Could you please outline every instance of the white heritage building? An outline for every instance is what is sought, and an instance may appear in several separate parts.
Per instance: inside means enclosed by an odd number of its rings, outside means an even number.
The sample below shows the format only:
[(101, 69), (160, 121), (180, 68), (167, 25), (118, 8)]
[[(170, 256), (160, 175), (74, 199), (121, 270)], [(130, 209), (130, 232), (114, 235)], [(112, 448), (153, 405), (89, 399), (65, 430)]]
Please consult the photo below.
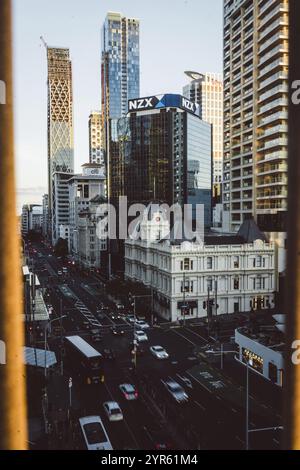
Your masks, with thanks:
[(209, 305), (209, 314), (226, 314), (274, 307), (274, 292), (276, 288), (275, 251), (273, 243), (268, 243), (253, 220), (244, 221), (237, 235), (228, 236), (212, 234), (205, 236), (205, 242), (198, 240), (189, 241), (177, 238), (174, 229), (170, 231), (168, 222), (159, 212), (152, 215), (148, 212), (139, 226), (139, 240), (128, 239), (125, 243), (125, 279), (142, 283), (151, 289), (153, 297), (153, 304), (155, 312), (166, 319), (173, 322), (182, 319), (205, 317), (208, 313), (207, 306)]

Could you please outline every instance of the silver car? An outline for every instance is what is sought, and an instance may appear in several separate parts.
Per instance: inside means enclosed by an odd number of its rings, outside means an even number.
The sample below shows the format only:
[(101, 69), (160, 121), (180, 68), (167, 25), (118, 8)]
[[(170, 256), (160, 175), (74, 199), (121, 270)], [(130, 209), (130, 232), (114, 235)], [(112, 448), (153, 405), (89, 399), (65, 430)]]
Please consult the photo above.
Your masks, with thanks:
[(172, 379), (169, 379), (165, 381), (162, 380), (162, 383), (170, 394), (178, 403), (182, 403), (187, 402), (189, 398), (182, 386)]

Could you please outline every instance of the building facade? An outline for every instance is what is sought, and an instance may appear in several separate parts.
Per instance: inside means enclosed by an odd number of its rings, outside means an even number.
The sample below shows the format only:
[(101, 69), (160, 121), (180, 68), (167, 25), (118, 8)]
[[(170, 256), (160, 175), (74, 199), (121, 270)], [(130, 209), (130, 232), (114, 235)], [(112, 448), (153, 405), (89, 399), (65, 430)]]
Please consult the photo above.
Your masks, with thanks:
[(103, 196), (98, 195), (90, 200), (90, 203), (88, 207), (80, 212), (78, 219), (78, 250), (76, 256), (77, 261), (82, 268), (93, 270), (97, 270), (103, 267), (103, 256), (107, 249), (107, 241), (98, 236), (98, 225), (102, 218), (98, 213), (97, 210), (100, 204), (104, 201)]
[(48, 194), (44, 194), (42, 198), (42, 207), (43, 215), (42, 232), (44, 237), (47, 237), (49, 233), (48, 223), (49, 221), (49, 198)]
[(95, 163), (97, 164), (104, 165), (103, 151), (101, 131), (101, 111), (92, 111), (89, 117), (89, 121), (88, 125), (89, 129), (89, 162), (93, 164)]
[(195, 210), (196, 204), (203, 204), (205, 209), (205, 224), (209, 227), (211, 223), (212, 151), (212, 142), (211, 125), (200, 119), (198, 106), (180, 95), (163, 95), (137, 99), (129, 101), (129, 111), (127, 117), (110, 121), (110, 150), (108, 163), (110, 200), (117, 205), (119, 196), (127, 195), (128, 204), (139, 203), (147, 205), (153, 201), (160, 201), (172, 205), (177, 203), (182, 206), (189, 203)]
[(26, 235), (29, 231), (42, 232), (43, 222), (43, 209), (41, 205), (29, 204), (28, 206), (27, 204), (22, 206), (21, 223), (21, 231), (22, 235)]
[(56, 222), (60, 217), (55, 212), (57, 206), (54, 199), (54, 174), (72, 174), (74, 170), (74, 154), (73, 131), (73, 103), (72, 80), (72, 67), (68, 48), (53, 48), (47, 47), (48, 75), (48, 176), (49, 214), (49, 227), (52, 234), (52, 241), (55, 242), (57, 238), (57, 229)]
[(106, 17), (102, 30), (101, 36), (102, 40), (101, 65), (101, 111), (102, 115), (101, 120), (103, 146), (105, 156), (108, 151), (107, 147), (108, 143), (108, 123), (109, 119), (116, 119), (126, 115), (128, 108), (128, 100), (140, 96), (140, 57), (139, 34), (139, 20), (134, 18), (127, 18), (123, 15), (119, 13), (109, 12)]
[(223, 177), (223, 78), (221, 74), (213, 73), (206, 73), (202, 74), (195, 72), (185, 72), (187, 76), (191, 79), (190, 83), (183, 87), (183, 95), (193, 102), (199, 104), (200, 115), (201, 119), (212, 124), (213, 142), (213, 197), (214, 205), (221, 202), (221, 196)]
[(80, 214), (88, 209), (90, 205), (90, 201), (97, 196), (105, 197), (105, 177), (103, 173), (103, 168), (100, 164), (94, 163), (89, 163), (82, 165), (82, 174), (73, 175), (68, 182), (69, 210), (69, 225), (70, 231), (69, 246), (69, 250), (76, 258), (78, 253), (79, 245), (79, 231), (78, 227)]
[(54, 172), (52, 177), (53, 179), (52, 209), (52, 241), (53, 245), (57, 243), (58, 239), (61, 238), (65, 239), (69, 242), (69, 187), (68, 182), (70, 178), (71, 174), (68, 172)]
[(185, 241), (180, 242), (165, 238), (166, 228), (164, 224), (159, 228), (161, 222), (156, 220), (161, 219), (155, 213), (151, 221), (144, 220), (141, 225), (141, 237), (137, 240), (128, 239), (125, 243), (125, 278), (135, 282), (142, 283), (151, 289), (153, 297), (154, 310), (159, 315), (170, 321), (176, 321), (184, 318), (189, 319), (202, 317), (214, 314), (227, 314), (236, 312), (256, 310), (274, 307), (275, 275), (275, 256), (274, 245), (259, 238), (250, 242), (246, 241), (243, 237), (214, 237), (210, 240), (193, 242)]
[(288, 81), (288, 0), (224, 0), (224, 177), (223, 196), (224, 208), (228, 217), (228, 228), (236, 231), (246, 218), (253, 215), (261, 229), (270, 234), (272, 239), (279, 239), (278, 233), (286, 231), (287, 192)]

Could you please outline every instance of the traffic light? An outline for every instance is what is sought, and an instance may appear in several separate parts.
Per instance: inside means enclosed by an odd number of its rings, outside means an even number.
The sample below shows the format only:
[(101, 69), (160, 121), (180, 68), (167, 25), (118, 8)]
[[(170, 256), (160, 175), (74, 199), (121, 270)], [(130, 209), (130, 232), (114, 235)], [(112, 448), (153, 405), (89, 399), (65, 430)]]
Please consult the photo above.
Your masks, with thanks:
[(206, 310), (207, 306), (207, 302), (205, 301), (203, 301), (203, 309)]

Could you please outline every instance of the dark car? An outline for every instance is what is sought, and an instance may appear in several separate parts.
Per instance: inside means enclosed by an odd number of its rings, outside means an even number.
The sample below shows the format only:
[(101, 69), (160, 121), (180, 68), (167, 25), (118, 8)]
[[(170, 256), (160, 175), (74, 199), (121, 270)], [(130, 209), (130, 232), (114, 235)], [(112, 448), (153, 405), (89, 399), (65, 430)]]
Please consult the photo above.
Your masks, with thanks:
[(174, 449), (174, 445), (162, 426), (152, 424), (154, 425), (148, 426), (144, 426), (144, 430), (145, 432), (148, 436), (153, 445), (152, 449), (155, 450), (170, 450)]
[(124, 331), (122, 329), (118, 329), (114, 327), (112, 327), (111, 330), (112, 334), (116, 336), (122, 336), (124, 335)]
[(103, 350), (102, 354), (104, 359), (113, 360), (117, 359), (116, 358), (116, 356), (114, 350), (110, 348), (107, 348)]

